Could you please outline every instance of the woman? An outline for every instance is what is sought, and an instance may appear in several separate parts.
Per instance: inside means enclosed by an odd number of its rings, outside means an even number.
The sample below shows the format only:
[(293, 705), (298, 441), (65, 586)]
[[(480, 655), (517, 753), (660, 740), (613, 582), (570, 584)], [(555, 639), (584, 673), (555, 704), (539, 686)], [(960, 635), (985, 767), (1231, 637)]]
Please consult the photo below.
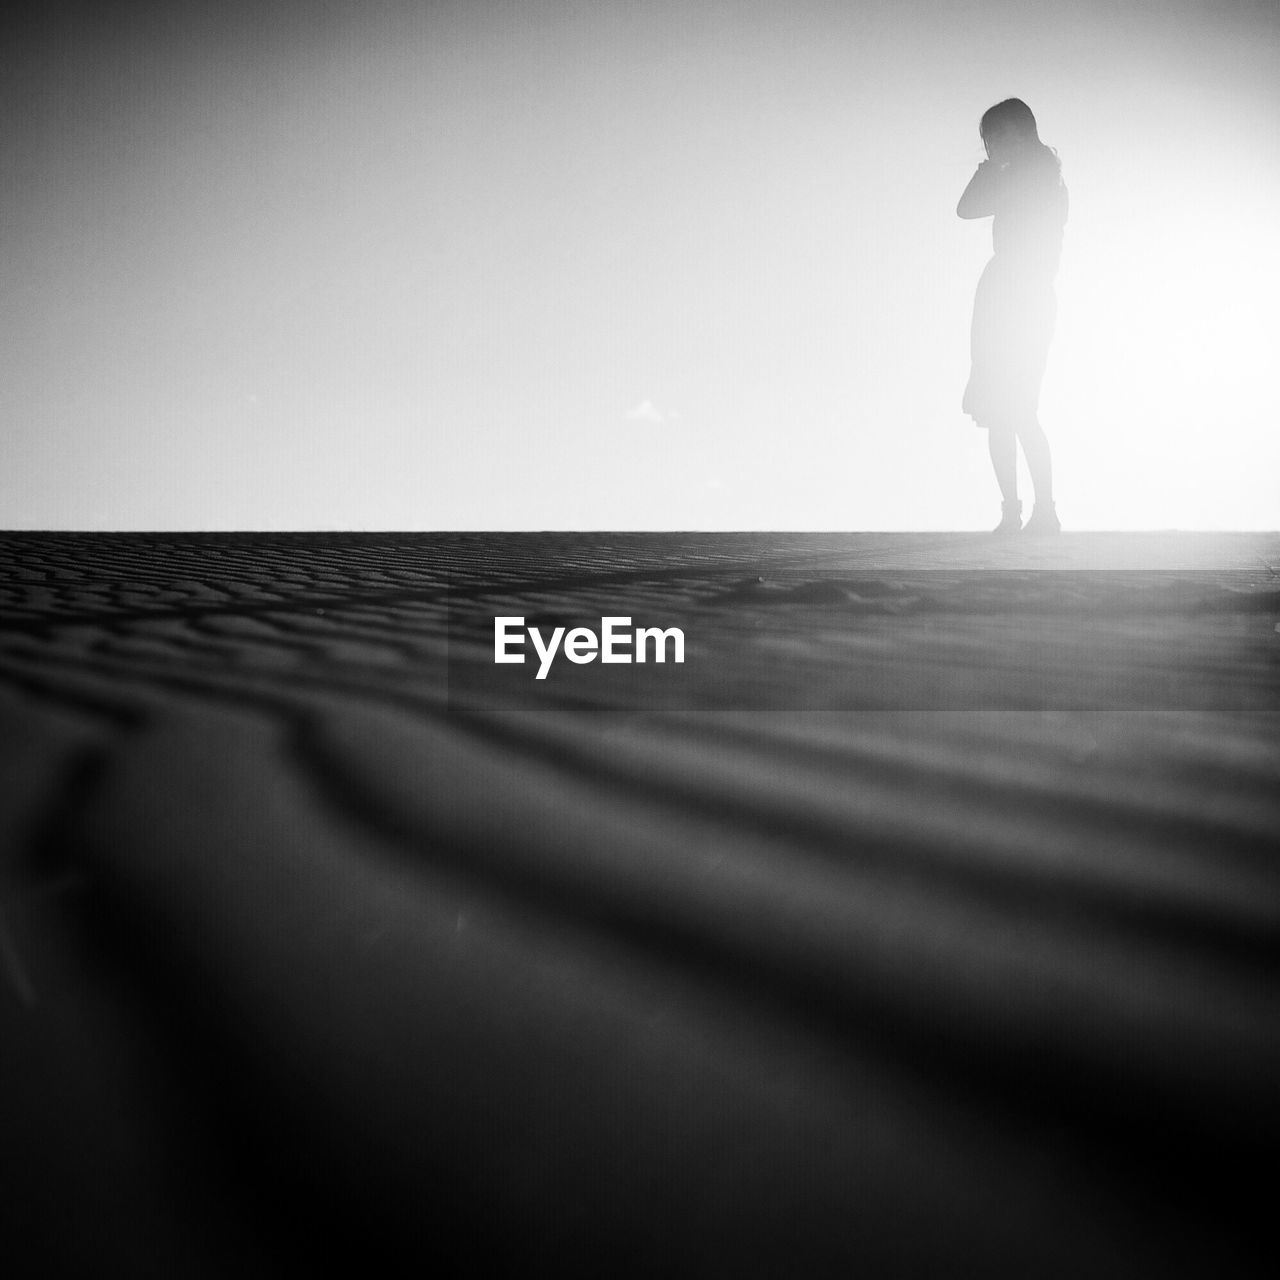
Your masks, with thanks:
[(1017, 497), (1017, 441), (1021, 442), (1035, 490), (1035, 509), (1025, 528), (1029, 532), (1058, 532), (1060, 526), (1053, 502), (1051, 452), (1037, 415), (1039, 391), (1056, 316), (1054, 286), (1069, 201), (1056, 152), (1040, 141), (1034, 116), (1026, 103), (1012, 97), (986, 110), (978, 128), (987, 153), (958, 202), (957, 215), (967, 219), (993, 216), (993, 256), (982, 273), (976, 292), (971, 329), (971, 372), (962, 407), (988, 434), (990, 456), (1003, 499), (1003, 516), (995, 532), (1010, 533), (1021, 530), (1021, 505)]

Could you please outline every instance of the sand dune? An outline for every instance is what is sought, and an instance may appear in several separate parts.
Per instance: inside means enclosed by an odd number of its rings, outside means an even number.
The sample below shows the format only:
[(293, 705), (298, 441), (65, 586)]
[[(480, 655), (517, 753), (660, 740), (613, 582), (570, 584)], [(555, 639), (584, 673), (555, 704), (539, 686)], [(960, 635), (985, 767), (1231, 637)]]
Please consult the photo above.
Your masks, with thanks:
[[(971, 535), (399, 535), (0, 535), (0, 923), (8, 1204), (52, 1271), (97, 1266), (105, 1251), (141, 1275), (492, 1266), (510, 1274), (1263, 1275), (1271, 1197), (1247, 1172), (1280, 1138), (1278, 971), (1280, 787), (1280, 539), (1270, 535), (1081, 535), (1011, 544)], [(557, 667), (546, 682), (492, 663), (492, 616), (505, 612), (567, 624), (619, 613), (685, 627), (689, 660), (680, 668)]]

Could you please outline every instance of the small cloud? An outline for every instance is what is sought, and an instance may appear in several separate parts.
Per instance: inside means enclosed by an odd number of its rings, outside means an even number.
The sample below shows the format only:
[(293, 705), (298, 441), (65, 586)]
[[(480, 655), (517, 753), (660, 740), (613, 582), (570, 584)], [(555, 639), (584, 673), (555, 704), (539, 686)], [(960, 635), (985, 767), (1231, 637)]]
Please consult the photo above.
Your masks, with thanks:
[(650, 399), (646, 398), (637, 405), (626, 412), (625, 417), (631, 421), (657, 423), (662, 423), (667, 420)]
[(704, 483), (704, 488), (711, 490), (720, 490), (725, 488), (725, 482), (719, 477), (712, 476), (707, 478)]

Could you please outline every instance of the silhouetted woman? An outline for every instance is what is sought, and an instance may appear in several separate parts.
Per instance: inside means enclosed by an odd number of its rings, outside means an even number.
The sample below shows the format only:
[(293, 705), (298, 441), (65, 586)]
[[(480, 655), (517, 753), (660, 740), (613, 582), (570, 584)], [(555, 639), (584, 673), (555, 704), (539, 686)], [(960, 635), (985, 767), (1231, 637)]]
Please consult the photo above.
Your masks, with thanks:
[(1055, 281), (1069, 201), (1056, 152), (1040, 141), (1034, 116), (1026, 103), (1013, 97), (991, 107), (983, 115), (978, 129), (987, 153), (959, 200), (956, 214), (967, 219), (993, 216), (993, 255), (980, 277), (975, 297), (971, 331), (971, 372), (962, 407), (988, 434), (990, 456), (1003, 499), (1003, 517), (995, 532), (1012, 533), (1021, 529), (1021, 505), (1017, 497), (1017, 441), (1021, 442), (1035, 490), (1035, 509), (1025, 529), (1029, 532), (1058, 532), (1060, 525), (1053, 503), (1051, 451), (1038, 419), (1039, 392), (1056, 317)]

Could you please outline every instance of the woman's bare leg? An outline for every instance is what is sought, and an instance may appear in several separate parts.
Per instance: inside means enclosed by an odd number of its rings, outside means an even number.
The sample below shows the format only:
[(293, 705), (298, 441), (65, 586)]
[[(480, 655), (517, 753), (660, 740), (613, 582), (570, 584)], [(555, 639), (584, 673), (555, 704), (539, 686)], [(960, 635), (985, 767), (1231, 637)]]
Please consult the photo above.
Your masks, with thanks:
[(988, 429), (989, 454), (1004, 503), (1008, 505), (1017, 501), (1017, 452), (1016, 433), (1012, 425), (1002, 424), (998, 425), (992, 424)]
[(1018, 428), (1017, 436), (1021, 443), (1033, 484), (1036, 505), (1052, 508), (1053, 502), (1052, 460), (1049, 443), (1037, 418), (1032, 418), (1030, 424)]

